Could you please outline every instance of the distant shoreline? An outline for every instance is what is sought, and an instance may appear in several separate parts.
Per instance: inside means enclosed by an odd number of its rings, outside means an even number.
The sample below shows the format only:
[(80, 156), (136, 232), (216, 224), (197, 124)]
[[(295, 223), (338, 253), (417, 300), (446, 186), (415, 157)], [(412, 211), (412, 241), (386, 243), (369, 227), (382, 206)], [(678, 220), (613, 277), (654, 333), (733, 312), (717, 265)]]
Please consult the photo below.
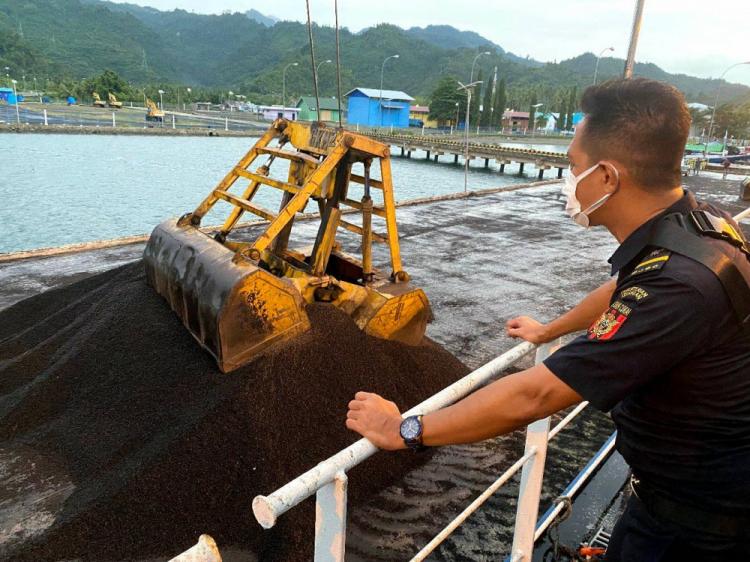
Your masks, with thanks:
[(0, 133), (13, 134), (45, 134), (96, 135), (166, 136), (201, 137), (258, 137), (265, 129), (242, 131), (218, 129), (194, 128), (173, 129), (167, 126), (156, 128), (119, 127), (55, 125), (28, 124), (16, 125), (10, 125), (0, 124)]

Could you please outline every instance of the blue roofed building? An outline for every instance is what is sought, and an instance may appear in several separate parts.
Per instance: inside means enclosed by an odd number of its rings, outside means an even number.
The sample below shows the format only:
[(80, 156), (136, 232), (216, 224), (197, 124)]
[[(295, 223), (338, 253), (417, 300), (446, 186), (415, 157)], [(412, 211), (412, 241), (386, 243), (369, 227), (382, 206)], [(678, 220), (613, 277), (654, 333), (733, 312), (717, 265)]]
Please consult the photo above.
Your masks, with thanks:
[(352, 125), (356, 124), (377, 127), (408, 127), (410, 106), (414, 98), (401, 91), (389, 90), (382, 90), (382, 98), (380, 89), (366, 88), (355, 88), (346, 94), (348, 101), (348, 113), (347, 122)]

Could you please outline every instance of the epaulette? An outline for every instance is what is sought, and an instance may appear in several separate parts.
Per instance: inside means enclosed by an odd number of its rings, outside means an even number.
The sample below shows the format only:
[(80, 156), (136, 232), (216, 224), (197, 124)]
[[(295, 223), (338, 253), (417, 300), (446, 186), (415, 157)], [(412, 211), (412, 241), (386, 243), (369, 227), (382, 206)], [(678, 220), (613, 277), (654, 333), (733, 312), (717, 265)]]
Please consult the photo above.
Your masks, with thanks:
[(657, 249), (646, 255), (639, 263), (638, 263), (630, 274), (631, 275), (636, 275), (661, 269), (666, 263), (670, 259), (671, 253), (670, 251), (662, 249)]

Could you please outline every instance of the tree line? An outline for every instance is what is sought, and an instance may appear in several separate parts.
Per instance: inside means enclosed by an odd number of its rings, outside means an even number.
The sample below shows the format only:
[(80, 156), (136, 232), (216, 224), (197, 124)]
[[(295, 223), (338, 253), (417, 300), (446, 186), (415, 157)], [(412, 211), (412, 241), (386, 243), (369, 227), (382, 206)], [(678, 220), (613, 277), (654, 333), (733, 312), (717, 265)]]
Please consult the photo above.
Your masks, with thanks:
[[(578, 86), (539, 92), (536, 88), (508, 86), (504, 77), (498, 76), (496, 69), (485, 80), (483, 69), (479, 69), (477, 76), (478, 85), (474, 87), (469, 118), (470, 124), (485, 128), (501, 128), (504, 111), (509, 109), (529, 112), (529, 122), (538, 127), (544, 125), (550, 113), (558, 113), (555, 129), (572, 131), (574, 113), (578, 111)], [(464, 122), (468, 96), (455, 77), (447, 76), (441, 78), (428, 100), (430, 109), (430, 118), (444, 124), (449, 122), (455, 125)]]

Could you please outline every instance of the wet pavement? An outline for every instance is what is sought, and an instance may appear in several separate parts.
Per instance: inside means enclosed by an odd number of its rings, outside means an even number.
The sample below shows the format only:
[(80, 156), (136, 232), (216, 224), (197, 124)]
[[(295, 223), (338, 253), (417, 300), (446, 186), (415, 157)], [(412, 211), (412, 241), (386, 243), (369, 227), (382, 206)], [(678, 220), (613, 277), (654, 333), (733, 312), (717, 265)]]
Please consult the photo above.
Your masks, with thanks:
[[(521, 313), (546, 321), (560, 314), (609, 277), (607, 259), (617, 244), (605, 230), (583, 230), (562, 213), (563, 202), (558, 183), (485, 196), (399, 208), (397, 212), (404, 265), (415, 285), (425, 288), (436, 316), (427, 333), (472, 368), (479, 366), (517, 343), (504, 336), (504, 321)], [(521, 432), (475, 445), (443, 448), (427, 463), (364, 505), (349, 506), (348, 560), (403, 560), (414, 554), (518, 457), (524, 443)], [(0, 309), (24, 298), (139, 258), (144, 245), (137, 245), (0, 264)], [(505, 487), (432, 556), (429, 560), (473, 560), (496, 559), (508, 551), (515, 504), (516, 485)], [(573, 477), (611, 431), (611, 423), (606, 416), (590, 410), (559, 435), (549, 453), (549, 470), (545, 496), (551, 498)], [(722, 181), (718, 175), (710, 174), (685, 179), (685, 184), (700, 196), (734, 213), (750, 205), (739, 202), (739, 180)], [(292, 240), (308, 243), (314, 238), (316, 223), (298, 223)], [(376, 247), (375, 263), (388, 262), (384, 247)], [(343, 236), (344, 250), (357, 251), (352, 237)], [(246, 230), (242, 237), (253, 237), (254, 230)]]

